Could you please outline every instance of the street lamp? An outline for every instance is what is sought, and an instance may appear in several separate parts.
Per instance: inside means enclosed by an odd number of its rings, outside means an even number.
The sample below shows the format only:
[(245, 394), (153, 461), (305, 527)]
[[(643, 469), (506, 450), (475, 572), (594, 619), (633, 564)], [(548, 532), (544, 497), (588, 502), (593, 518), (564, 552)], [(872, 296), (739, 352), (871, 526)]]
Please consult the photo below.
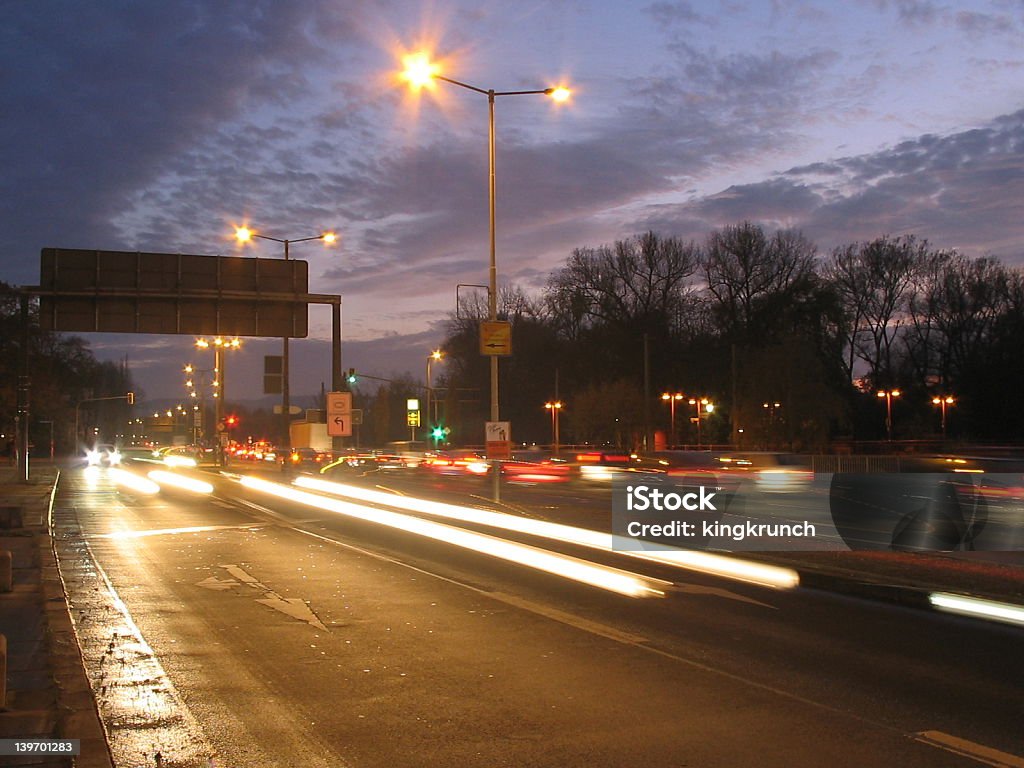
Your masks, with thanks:
[[(238, 338), (226, 339), (222, 337), (217, 337), (211, 340), (201, 337), (195, 340), (195, 346), (200, 349), (207, 349), (211, 347), (214, 349), (214, 379), (211, 384), (214, 389), (213, 396), (215, 400), (215, 426), (218, 432), (221, 433), (224, 406), (226, 399), (226, 369), (223, 351), (240, 349), (242, 344)], [(222, 459), (222, 447), (220, 434), (218, 434), (217, 446), (218, 452), (218, 464)]]
[(684, 399), (685, 395), (681, 393), (666, 393), (661, 394), (661, 399), (668, 402), (670, 406), (670, 435), (671, 445), (677, 445), (675, 410), (676, 401)]
[(781, 408), (781, 403), (776, 401), (762, 403), (762, 405), (766, 412), (768, 417), (767, 436), (766, 440), (769, 445), (773, 442), (774, 434), (775, 414), (777, 409)]
[(708, 400), (705, 396), (704, 398), (690, 398), (688, 402), (695, 407), (697, 429), (698, 433), (698, 441), (697, 446), (699, 450), (702, 446), (702, 410), (709, 414), (713, 412), (715, 405)]
[(892, 442), (893, 436), (892, 400), (901, 396), (901, 391), (899, 389), (881, 390), (877, 392), (877, 397), (886, 399), (886, 424), (887, 440)]
[[(283, 239), (261, 234), (245, 226), (235, 228), (235, 238), (238, 243), (243, 246), (254, 238), (261, 239), (283, 244), (284, 250), (284, 258), (287, 262), (290, 258), (290, 248), (292, 244), (311, 241), (320, 241), (327, 245), (333, 245), (337, 240), (337, 235), (329, 230), (318, 235), (294, 239)], [(284, 436), (284, 455), (288, 456), (291, 452), (290, 427), (289, 346), (289, 335), (283, 336), (282, 353), (282, 424)]]
[(442, 360), (444, 353), (439, 349), (434, 351), (427, 357), (426, 368), (426, 404), (427, 418), (431, 427), (437, 426), (436, 423), (437, 419), (436, 414), (432, 415), (431, 408), (433, 390), (432, 385), (431, 367), (433, 362)]
[[(530, 95), (547, 95), (557, 102), (564, 102), (570, 97), (570, 91), (563, 87), (551, 87), (543, 89), (515, 91), (496, 91), (492, 89), (484, 89), (441, 75), (439, 66), (431, 61), (426, 53), (415, 53), (403, 58), (405, 68), (401, 76), (414, 91), (433, 86), (434, 81), (440, 80), (486, 96), (488, 100), (489, 114), (488, 150), (489, 156), (489, 321), (497, 321), (497, 284), (495, 214), (496, 185), (495, 180), (495, 127), (494, 110), (495, 98), (499, 96)], [(490, 421), (499, 421), (498, 366), (498, 356), (490, 355)]]
[(553, 455), (558, 456), (560, 450), (559, 421), (560, 410), (564, 407), (561, 401), (552, 401), (546, 402), (544, 407), (551, 412), (552, 425)]
[(951, 395), (940, 395), (932, 398), (933, 405), (939, 406), (941, 410), (941, 424), (942, 436), (945, 441), (947, 434), (947, 407), (955, 405), (956, 399)]

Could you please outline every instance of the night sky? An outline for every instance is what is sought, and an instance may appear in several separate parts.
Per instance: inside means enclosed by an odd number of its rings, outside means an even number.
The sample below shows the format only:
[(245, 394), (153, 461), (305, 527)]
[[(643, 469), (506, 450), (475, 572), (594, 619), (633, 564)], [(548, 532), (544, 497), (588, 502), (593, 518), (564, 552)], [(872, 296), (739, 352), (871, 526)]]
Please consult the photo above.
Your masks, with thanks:
[[(37, 285), (39, 250), (45, 246), (279, 257), (281, 246), (261, 240), (241, 252), (231, 238), (233, 224), (244, 224), (273, 237), (295, 239), (334, 229), (341, 239), (332, 249), (315, 242), (297, 244), (291, 255), (310, 261), (311, 291), (344, 296), (345, 365), (381, 375), (407, 370), (421, 378), (427, 354), (442, 340), (444, 319), (454, 308), (456, 283), (487, 283), (487, 105), (485, 97), (444, 83), (416, 95), (398, 78), (403, 53), (431, 50), (442, 74), (487, 89), (514, 90), (566, 85), (574, 96), (561, 106), (540, 95), (497, 99), (498, 261), (501, 280), (536, 292), (574, 247), (598, 245), (647, 230), (701, 241), (716, 228), (749, 219), (770, 228), (798, 227), (826, 253), (837, 244), (911, 232), (939, 247), (1024, 265), (1024, 1), (952, 2), (913, 0), (862, 2), (437, 2), (310, 0), (47, 0), (0, 2), (0, 75), (3, 97), (0, 125), (0, 279), (16, 285)], [(190, 338), (93, 336), (92, 347), (104, 358), (128, 357), (137, 381), (151, 398), (184, 393), (176, 368), (193, 356)], [(330, 369), (322, 344), (296, 342), (294, 393), (318, 392)], [(310, 328), (322, 339), (329, 335), (329, 314), (313, 310)], [(251, 371), (280, 343), (252, 343)], [(238, 396), (258, 396), (256, 384), (237, 388)]]

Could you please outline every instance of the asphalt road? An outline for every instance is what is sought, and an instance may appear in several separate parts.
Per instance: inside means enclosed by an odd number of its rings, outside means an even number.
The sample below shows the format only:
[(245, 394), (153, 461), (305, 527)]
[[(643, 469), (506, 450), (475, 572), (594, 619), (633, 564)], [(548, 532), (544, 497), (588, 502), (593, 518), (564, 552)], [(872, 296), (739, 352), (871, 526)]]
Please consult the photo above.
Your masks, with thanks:
[[(417, 535), (282, 499), (222, 479), (211, 497), (178, 490), (151, 496), (113, 484), (109, 471), (71, 470), (62, 478), (56, 513), (71, 594), (119, 765), (141, 765), (159, 750), (165, 765), (204, 765), (211, 754), (217, 766), (865, 766), (1024, 765), (1024, 664), (1020, 630), (803, 590), (771, 589), (541, 540), (530, 543), (669, 582), (663, 598), (630, 598)], [(573, 524), (601, 510), (583, 498), (559, 502)], [(534, 506), (557, 519), (559, 504), (538, 495)], [(529, 512), (529, 498), (508, 500)]]

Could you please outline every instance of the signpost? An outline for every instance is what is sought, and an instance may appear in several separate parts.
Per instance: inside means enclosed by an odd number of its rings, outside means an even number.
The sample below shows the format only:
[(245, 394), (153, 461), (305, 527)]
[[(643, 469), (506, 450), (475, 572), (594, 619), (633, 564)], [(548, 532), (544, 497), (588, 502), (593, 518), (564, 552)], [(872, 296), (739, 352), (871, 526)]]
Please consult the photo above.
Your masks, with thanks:
[(481, 321), (480, 326), (480, 337), (479, 342), (481, 355), (490, 356), (508, 356), (512, 355), (511, 344), (511, 323), (507, 321), (498, 321)]
[(327, 396), (327, 427), (328, 435), (332, 437), (351, 437), (353, 424), (352, 413), (352, 392), (329, 392)]
[(510, 421), (487, 421), (485, 431), (486, 456), (491, 459), (511, 459), (511, 436)]

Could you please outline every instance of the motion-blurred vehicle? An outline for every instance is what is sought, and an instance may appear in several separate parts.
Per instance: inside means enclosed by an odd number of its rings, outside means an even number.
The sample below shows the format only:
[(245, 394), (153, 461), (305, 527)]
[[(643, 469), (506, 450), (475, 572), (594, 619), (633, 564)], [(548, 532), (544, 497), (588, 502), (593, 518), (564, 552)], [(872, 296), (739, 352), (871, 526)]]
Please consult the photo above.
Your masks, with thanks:
[(114, 446), (109, 444), (97, 444), (92, 448), (87, 450), (86, 455), (86, 459), (89, 466), (106, 466), (108, 467), (120, 465), (122, 458), (121, 452)]
[(572, 475), (572, 466), (566, 461), (562, 459), (537, 456), (518, 456), (514, 454), (512, 459), (501, 463), (501, 472), (507, 482), (522, 484), (559, 483), (570, 481)]
[(331, 457), (329, 453), (311, 448), (307, 447), (293, 448), (288, 457), (288, 463), (293, 467), (301, 469), (318, 470), (322, 467), (331, 463)]
[(460, 451), (447, 451), (429, 455), (423, 459), (420, 468), (433, 473), (445, 475), (457, 475), (470, 476), (487, 474), (489, 470), (489, 464), (485, 456), (475, 451), (464, 450)]
[(752, 479), (757, 490), (762, 492), (791, 493), (807, 489), (813, 483), (814, 474), (805, 457), (794, 454), (763, 452), (721, 454), (715, 457), (717, 464), (715, 471), (741, 480)]

